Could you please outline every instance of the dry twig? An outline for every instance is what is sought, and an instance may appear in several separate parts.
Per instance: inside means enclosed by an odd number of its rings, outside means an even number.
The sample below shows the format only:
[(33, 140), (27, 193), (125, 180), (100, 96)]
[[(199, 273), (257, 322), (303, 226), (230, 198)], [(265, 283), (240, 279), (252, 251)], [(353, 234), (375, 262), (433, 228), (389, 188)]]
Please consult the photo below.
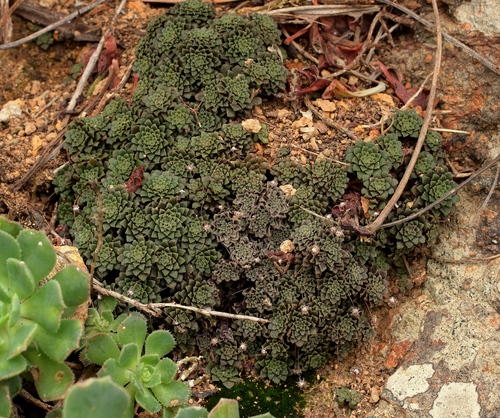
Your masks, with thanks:
[(22, 388), (19, 393), (19, 395), (27, 401), (36, 406), (48, 412), (53, 410), (52, 406), (46, 403), (45, 403), (31, 395), (26, 389)]
[[(406, 103), (401, 109), (401, 110), (405, 110), (409, 108), (411, 104), (420, 94), (424, 89), (429, 80), (433, 74), (433, 72), (430, 72), (420, 86), (418, 90), (412, 95)], [(429, 105), (433, 106), (433, 103)]]
[(476, 213), (470, 224), (470, 227), (473, 227), (484, 210), (489, 202), (498, 183), (498, 181), (500, 173), (500, 163), (496, 168), (495, 176), (488, 194), (485, 200), (479, 209)]
[(385, 207), (375, 221), (365, 227), (366, 231), (372, 234), (382, 227), (382, 225), (405, 189), (417, 160), (424, 142), (432, 116), (433, 105), (436, 93), (441, 64), (442, 48), (442, 43), (441, 26), (439, 17), (439, 13), (436, 0), (432, 0), (433, 8), (436, 20), (437, 47), (435, 57), (435, 62), (431, 87), (428, 98), (428, 105), (421, 130), (412, 156), (404, 174), (395, 192)]
[(244, 320), (248, 320), (263, 323), (268, 323), (270, 320), (246, 315), (232, 314), (223, 312), (208, 310), (191, 306), (187, 306), (174, 303), (158, 303), (144, 304), (114, 291), (106, 289), (103, 286), (99, 281), (94, 278), (93, 281), (93, 286), (95, 290), (104, 295), (111, 296), (123, 302), (130, 304), (136, 308), (153, 316), (158, 317), (162, 315), (161, 309), (165, 308), (182, 309), (191, 311), (206, 316), (213, 316)]
[(0, 19), (0, 29), (2, 29), (6, 24), (14, 12), (21, 4), (24, 0), (16, 0), (14, 4), (8, 9), (6, 13), (4, 13)]
[[(482, 63), (488, 68), (494, 72), (500, 75), (500, 67), (494, 64), (494, 63), (477, 53), (472, 49), (445, 32), (441, 32), (444, 39), (458, 47), (470, 55), (474, 58)], [(437, 23), (436, 25), (424, 19), (409, 9), (401, 5), (395, 3), (389, 0), (378, 0), (379, 2), (393, 7), (402, 11), (428, 28), (435, 30), (437, 26)]]
[(49, 32), (57, 28), (79, 16), (94, 8), (100, 4), (101, 4), (106, 0), (98, 0), (86, 6), (85, 6), (57, 22), (54, 23), (26, 37), (6, 44), (0, 45), (0, 50), (16, 47), (33, 40), (44, 34)]

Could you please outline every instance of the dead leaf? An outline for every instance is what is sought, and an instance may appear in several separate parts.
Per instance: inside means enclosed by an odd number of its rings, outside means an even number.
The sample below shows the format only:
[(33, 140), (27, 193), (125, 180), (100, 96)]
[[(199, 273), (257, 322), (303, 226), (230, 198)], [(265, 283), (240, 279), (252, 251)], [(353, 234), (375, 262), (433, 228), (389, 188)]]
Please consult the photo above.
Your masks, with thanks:
[(144, 179), (144, 166), (140, 166), (135, 169), (132, 172), (129, 179), (127, 181), (125, 186), (128, 192), (129, 193), (133, 193), (139, 189), (141, 186), (142, 188), (142, 183)]
[(369, 218), (370, 216), (368, 212), (370, 204), (370, 200), (362, 196), (361, 197), (361, 204), (364, 214), (366, 218)]
[[(394, 89), (396, 95), (402, 102), (406, 104), (411, 97), (415, 94), (418, 88), (413, 88), (407, 89), (400, 80), (396, 73), (388, 69), (382, 62), (377, 62), (373, 64), (379, 67), (388, 81)], [(412, 103), (413, 106), (419, 106), (425, 110), (427, 106), (429, 91), (428, 89), (424, 89), (415, 99)]]

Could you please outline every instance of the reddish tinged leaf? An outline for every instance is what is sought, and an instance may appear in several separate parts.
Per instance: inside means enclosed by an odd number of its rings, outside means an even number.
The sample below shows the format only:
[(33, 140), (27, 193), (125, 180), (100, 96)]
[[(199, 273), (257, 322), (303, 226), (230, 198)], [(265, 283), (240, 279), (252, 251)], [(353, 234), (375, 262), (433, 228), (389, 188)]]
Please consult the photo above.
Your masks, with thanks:
[(349, 213), (353, 215), (357, 213), (358, 209), (361, 205), (361, 198), (359, 194), (352, 192), (344, 195), (343, 200), (340, 204), (333, 207), (332, 210), (332, 215), (335, 216), (343, 215)]
[[(379, 67), (383, 73), (387, 80), (391, 85), (394, 90), (396, 95), (402, 102), (406, 104), (411, 97), (415, 94), (418, 88), (414, 88), (408, 89), (400, 81), (395, 73), (393, 74), (392, 70), (389, 70), (385, 65), (380, 62), (377, 62), (373, 64)], [(412, 105), (415, 107), (420, 106), (424, 111), (426, 108), (428, 103), (429, 89), (425, 89), (413, 100)]]
[(131, 95), (133, 95), (138, 83), (139, 79), (139, 74), (134, 74), (133, 77), (133, 83), (131, 91)]
[(348, 86), (346, 86), (337, 80), (333, 80), (328, 87), (327, 87), (322, 95), (322, 99), (330, 99), (334, 97), (348, 97), (346, 98), (356, 97), (355, 95), (349, 94), (355, 90)]
[(289, 45), (294, 40), (308, 32), (311, 27), (311, 25), (309, 25), (299, 30), (292, 35), (285, 39), (284, 43), (285, 45)]
[(134, 169), (126, 183), (126, 188), (128, 192), (129, 193), (133, 193), (139, 189), (141, 186), (142, 188), (142, 183), (144, 179), (144, 166), (140, 166), (135, 169)]
[(315, 52), (319, 54), (323, 54), (324, 53), (325, 45), (323, 38), (321, 35), (318, 25), (314, 23), (311, 28), (309, 32), (309, 39), (310, 45)]
[(304, 87), (297, 88), (294, 94), (301, 95), (306, 94), (326, 88), (330, 84), (330, 80), (322, 79), (319, 75), (319, 69), (315, 66), (311, 66), (302, 70), (297, 70), (297, 73), (304, 77), (308, 84)]
[(119, 76), (118, 78), (119, 67), (118, 60), (113, 58), (111, 66), (113, 69), (113, 77), (111, 81), (111, 87), (113, 88), (115, 88), (119, 85), (120, 81)]
[(308, 86), (304, 88), (298, 90), (297, 93), (299, 95), (303, 95), (307, 94), (324, 89), (325, 88), (331, 83), (330, 80), (329, 80), (318, 78), (318, 79)]
[[(110, 34), (104, 42), (104, 46), (102, 51), (98, 59), (97, 65), (91, 73), (97, 73), (97, 75), (101, 75), (111, 64), (113, 59), (118, 59), (118, 52), (116, 42), (114, 36)], [(92, 45), (88, 52), (83, 56), (84, 69), (85, 69), (92, 55), (97, 48), (97, 45)]]

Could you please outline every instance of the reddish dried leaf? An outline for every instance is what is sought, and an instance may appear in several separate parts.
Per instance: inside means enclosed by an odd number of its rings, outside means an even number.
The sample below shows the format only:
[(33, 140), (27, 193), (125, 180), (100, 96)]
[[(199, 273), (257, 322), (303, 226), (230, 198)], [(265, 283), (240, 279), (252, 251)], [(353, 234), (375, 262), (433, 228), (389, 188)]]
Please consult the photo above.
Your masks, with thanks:
[(324, 41), (321, 35), (318, 25), (314, 23), (309, 31), (309, 39), (310, 45), (315, 52), (319, 54), (323, 54), (324, 52)]
[(294, 40), (308, 32), (311, 26), (312, 25), (309, 25), (299, 30), (292, 35), (285, 39), (284, 43), (285, 45), (289, 45)]
[(342, 203), (333, 207), (332, 210), (332, 216), (338, 216), (344, 214), (348, 212), (352, 214), (352, 215), (356, 214), (361, 203), (360, 194), (353, 192), (347, 194), (343, 196)]
[(329, 80), (318, 78), (318, 79), (308, 86), (304, 88), (299, 89), (297, 92), (298, 95), (303, 95), (307, 94), (324, 89), (325, 88), (331, 83)]
[(119, 76), (118, 78), (119, 67), (118, 60), (113, 58), (111, 66), (113, 69), (113, 77), (111, 81), (111, 87), (113, 88), (115, 88), (119, 85), (120, 81)]
[(129, 193), (133, 193), (139, 189), (142, 185), (142, 183), (144, 179), (144, 166), (140, 166), (135, 169), (134, 169), (126, 183), (126, 188)]
[(348, 98), (357, 97), (351, 94), (354, 90), (350, 87), (343, 84), (337, 80), (333, 80), (328, 87), (327, 87), (322, 95), (322, 99), (330, 99), (336, 97), (343, 97)]
[[(116, 41), (113, 35), (109, 35), (105, 40), (103, 49), (98, 59), (97, 65), (91, 73), (97, 73), (97, 75), (101, 75), (111, 64), (113, 59), (118, 59), (118, 52), (117, 48)], [(94, 52), (97, 48), (97, 45), (92, 45), (88, 52), (83, 56), (84, 70)]]
[(369, 218), (370, 216), (368, 212), (370, 205), (370, 200), (362, 196), (361, 197), (361, 204), (365, 218)]
[[(373, 63), (374, 65), (379, 67), (383, 73), (387, 80), (391, 85), (394, 90), (396, 95), (402, 102), (406, 104), (411, 97), (415, 94), (418, 88), (414, 88), (408, 89), (404, 86), (398, 78), (397, 75), (392, 73), (385, 65), (380, 62)], [(426, 108), (428, 103), (429, 89), (425, 89), (413, 100), (412, 105), (415, 107), (420, 106), (424, 111)]]

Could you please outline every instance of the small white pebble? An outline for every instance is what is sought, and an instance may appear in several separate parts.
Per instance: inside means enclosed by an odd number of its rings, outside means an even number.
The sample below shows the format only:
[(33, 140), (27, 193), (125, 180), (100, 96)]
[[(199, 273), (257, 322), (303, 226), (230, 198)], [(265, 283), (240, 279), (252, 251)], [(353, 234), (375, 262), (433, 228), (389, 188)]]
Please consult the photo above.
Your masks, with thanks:
[(43, 246), (43, 243), (42, 242), (38, 242), (38, 246)]

